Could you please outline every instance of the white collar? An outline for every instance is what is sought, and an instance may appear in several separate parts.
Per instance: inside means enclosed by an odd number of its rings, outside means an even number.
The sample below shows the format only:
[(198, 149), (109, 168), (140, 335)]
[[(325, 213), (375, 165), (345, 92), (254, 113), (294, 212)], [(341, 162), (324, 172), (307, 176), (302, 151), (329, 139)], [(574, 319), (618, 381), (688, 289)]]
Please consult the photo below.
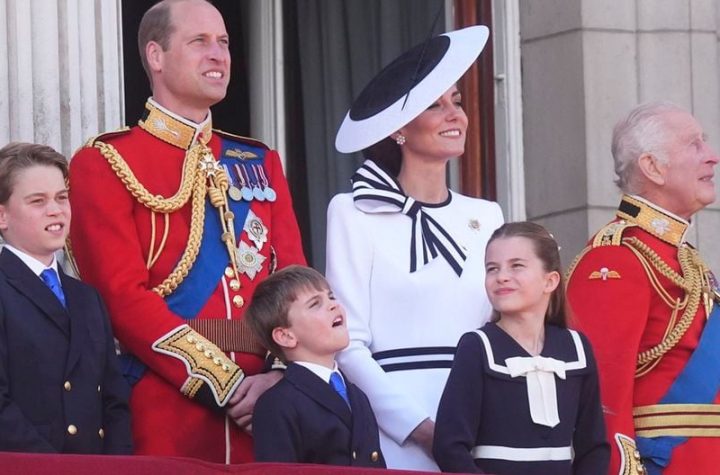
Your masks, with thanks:
[(38, 276), (47, 268), (52, 268), (57, 274), (58, 270), (57, 260), (54, 255), (51, 263), (48, 267), (40, 261), (33, 257), (9, 244), (5, 243), (4, 247), (13, 253), (22, 260), (25, 265), (28, 266), (33, 273)]
[(303, 361), (294, 361), (294, 363), (304, 367), (312, 372), (323, 380), (329, 384), (332, 373), (336, 372), (342, 376), (338, 370), (337, 363), (334, 363), (334, 367), (331, 369), (325, 366), (314, 363)]

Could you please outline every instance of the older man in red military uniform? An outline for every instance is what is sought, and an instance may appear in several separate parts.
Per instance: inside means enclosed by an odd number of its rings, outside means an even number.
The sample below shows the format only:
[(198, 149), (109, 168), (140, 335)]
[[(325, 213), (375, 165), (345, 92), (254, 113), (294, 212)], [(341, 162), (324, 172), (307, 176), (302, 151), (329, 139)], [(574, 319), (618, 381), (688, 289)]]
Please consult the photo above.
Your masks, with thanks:
[(71, 236), (72, 249), (81, 277), (98, 288), (108, 304), (115, 333), (121, 345), (126, 376), (135, 381), (131, 397), (133, 432), (137, 454), (193, 456), (216, 462), (234, 463), (252, 460), (251, 439), (247, 432), (256, 397), (280, 378), (278, 371), (263, 372), (266, 352), (245, 327), (241, 316), (256, 284), (276, 268), (305, 262), (289, 193), (277, 153), (256, 140), (232, 136), (212, 129), (209, 107), (224, 98), (231, 70), (227, 31), (220, 13), (209, 3), (202, 0), (166, 0), (148, 10), (141, 22), (139, 36), (140, 52), (154, 92), (137, 127), (93, 138), (71, 161), (71, 187), (74, 221)]
[(714, 171), (719, 158), (707, 143), (701, 126), (687, 111), (668, 103), (653, 103), (637, 107), (614, 128), (613, 153), (619, 186), (624, 193), (615, 220), (597, 233), (569, 271), (568, 294), (578, 325), (588, 336), (595, 350), (601, 378), (601, 394), (613, 453), (610, 473), (709, 474), (718, 472), (717, 455), (720, 451), (720, 315), (717, 286), (709, 269), (686, 239), (692, 216), (715, 200)]

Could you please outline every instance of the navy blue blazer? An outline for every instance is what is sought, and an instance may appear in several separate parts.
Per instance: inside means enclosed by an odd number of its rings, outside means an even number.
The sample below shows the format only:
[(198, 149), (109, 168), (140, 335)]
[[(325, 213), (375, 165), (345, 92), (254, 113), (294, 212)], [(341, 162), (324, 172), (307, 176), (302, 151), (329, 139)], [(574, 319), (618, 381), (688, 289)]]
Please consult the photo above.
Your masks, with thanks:
[(259, 398), (254, 409), (253, 422), (254, 454), (257, 462), (307, 463), (385, 468), (385, 462), (380, 449), (377, 423), (366, 395), (358, 388), (346, 380), (347, 390), (352, 410), (330, 385), (305, 367), (291, 363), (286, 370), (284, 378)]
[[(597, 370), (589, 342), (580, 333), (545, 324), (545, 340), (541, 356), (567, 362), (565, 379), (555, 378), (560, 423), (553, 428), (532, 422), (525, 376), (513, 377), (507, 373), (506, 359), (518, 356), (529, 357), (525, 349), (495, 323), (488, 323), (481, 329), (487, 340), (483, 340), (476, 332), (465, 333), (460, 339), (450, 374), (439, 405), (436, 421), (433, 452), (438, 465), (444, 472), (489, 473), (500, 475), (604, 475), (608, 473), (609, 452), (600, 400)], [(477, 446), (502, 448), (508, 458), (498, 455), (497, 449), (493, 457), (476, 457), (472, 450)], [(567, 448), (568, 457), (562, 460), (547, 458), (548, 448)]]
[(59, 274), (68, 308), (64, 308), (52, 291), (12, 252), (4, 249), (0, 254), (0, 451), (130, 454), (132, 450), (128, 402), (129, 388), (119, 371), (113, 338), (105, 307), (98, 294), (93, 288), (66, 275), (60, 270)]

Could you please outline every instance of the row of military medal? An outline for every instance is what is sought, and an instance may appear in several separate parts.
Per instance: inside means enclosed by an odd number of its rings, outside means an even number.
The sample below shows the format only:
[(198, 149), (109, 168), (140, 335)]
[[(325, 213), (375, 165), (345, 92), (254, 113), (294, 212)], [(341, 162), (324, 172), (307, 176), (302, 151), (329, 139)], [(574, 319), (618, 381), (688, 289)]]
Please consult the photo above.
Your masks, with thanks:
[(269, 180), (262, 164), (245, 163), (236, 163), (229, 167), (224, 164), (222, 165), (230, 181), (230, 186), (228, 190), (229, 197), (235, 201), (263, 201), (274, 202), (277, 197), (275, 190), (270, 185)]

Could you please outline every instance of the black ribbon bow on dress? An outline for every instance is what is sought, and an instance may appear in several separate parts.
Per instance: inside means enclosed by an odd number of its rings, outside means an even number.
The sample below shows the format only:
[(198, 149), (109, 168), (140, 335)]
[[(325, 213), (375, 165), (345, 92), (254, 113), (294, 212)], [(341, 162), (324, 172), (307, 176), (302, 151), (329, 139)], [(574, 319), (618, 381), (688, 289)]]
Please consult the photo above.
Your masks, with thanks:
[(366, 213), (392, 213), (401, 212), (412, 219), (412, 230), (410, 248), (410, 272), (414, 272), (441, 254), (450, 265), (458, 276), (462, 274), (465, 261), (467, 257), (463, 250), (440, 224), (425, 212), (421, 203), (403, 193), (397, 181), (371, 160), (366, 160), (352, 177), (354, 203), (357, 208)]

